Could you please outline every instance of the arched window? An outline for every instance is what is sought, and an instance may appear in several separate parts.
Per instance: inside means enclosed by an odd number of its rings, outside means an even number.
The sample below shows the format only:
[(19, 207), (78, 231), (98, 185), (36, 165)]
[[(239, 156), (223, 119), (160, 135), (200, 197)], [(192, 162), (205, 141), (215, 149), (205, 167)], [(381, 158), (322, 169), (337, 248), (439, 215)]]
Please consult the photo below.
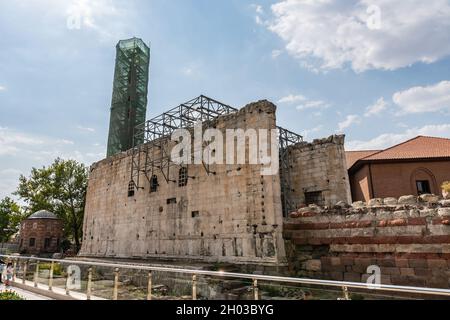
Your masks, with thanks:
[(438, 183), (437, 185), (436, 179), (433, 173), (428, 168), (420, 167), (413, 171), (411, 175), (411, 188), (412, 194), (420, 195), (423, 194), (427, 194), (431, 193), (436, 194), (439, 192)]
[(133, 197), (135, 194), (135, 188), (134, 181), (130, 181), (128, 187), (128, 197)]
[(188, 172), (187, 168), (183, 167), (179, 169), (179, 178), (178, 183), (179, 187), (183, 187), (187, 185), (188, 181)]
[(158, 184), (158, 179), (156, 175), (153, 175), (150, 181), (150, 192), (157, 192)]

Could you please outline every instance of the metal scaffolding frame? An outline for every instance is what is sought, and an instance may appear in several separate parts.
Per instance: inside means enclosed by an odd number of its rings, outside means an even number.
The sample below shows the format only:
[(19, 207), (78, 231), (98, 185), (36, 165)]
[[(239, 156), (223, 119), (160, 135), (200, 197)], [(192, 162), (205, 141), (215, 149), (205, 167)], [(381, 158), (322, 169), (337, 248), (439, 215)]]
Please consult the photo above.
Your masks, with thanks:
[[(167, 182), (177, 182), (170, 179), (170, 168), (173, 166), (179, 166), (170, 160), (171, 153), (170, 142), (170, 137), (174, 131), (181, 128), (188, 129), (193, 129), (196, 124), (200, 122), (211, 127), (216, 119), (221, 116), (234, 113), (238, 111), (237, 109), (205, 96), (201, 95), (137, 126), (134, 132), (134, 138), (132, 151), (131, 174), (131, 181), (137, 189), (143, 188), (140, 182), (141, 172), (149, 182), (156, 171), (160, 172)], [(291, 165), (289, 155), (288, 147), (294, 145), (303, 141), (303, 137), (293, 132), (277, 126), (279, 133), (280, 171), (283, 212), (285, 216), (296, 207), (291, 197), (292, 191), (291, 177), (290, 173)], [(212, 174), (207, 164), (203, 163), (205, 169), (208, 174)]]
[(281, 193), (281, 197), (283, 213), (286, 218), (290, 213), (296, 209), (296, 205), (292, 198), (293, 188), (292, 189), (291, 170), (291, 163), (289, 147), (298, 143), (303, 142), (303, 137), (295, 133), (285, 129), (281, 127), (278, 127), (279, 133), (279, 159), (280, 175)]

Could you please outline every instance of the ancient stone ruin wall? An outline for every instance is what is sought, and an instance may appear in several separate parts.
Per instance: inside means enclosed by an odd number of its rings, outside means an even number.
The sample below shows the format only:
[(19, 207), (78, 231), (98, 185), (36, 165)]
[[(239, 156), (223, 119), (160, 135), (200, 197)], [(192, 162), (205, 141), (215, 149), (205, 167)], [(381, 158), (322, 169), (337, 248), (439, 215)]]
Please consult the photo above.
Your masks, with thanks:
[[(213, 165), (211, 169), (215, 174), (207, 174), (203, 165), (188, 165), (188, 179), (187, 186), (179, 187), (178, 166), (171, 170), (170, 180), (175, 181), (167, 183), (160, 171), (156, 171), (159, 185), (157, 192), (150, 192), (150, 184), (142, 174), (141, 181), (145, 181), (144, 189), (137, 190), (132, 197), (127, 196), (131, 170), (131, 155), (129, 151), (104, 160), (91, 166), (85, 213), (83, 245), (80, 254), (81, 256), (141, 258), (188, 259), (217, 262), (269, 264), (278, 264), (285, 261), (284, 242), (282, 236), (282, 216), (279, 175), (261, 176), (261, 165)], [(220, 117), (213, 125), (218, 129), (275, 129), (275, 106), (267, 101), (262, 101), (247, 106), (236, 113)]]
[(368, 278), (367, 267), (371, 265), (380, 266), (382, 275), (382, 283), (387, 284), (444, 288), (450, 288), (450, 200), (439, 200), (437, 196), (423, 195), (418, 198), (414, 196), (407, 196), (399, 198), (373, 199), (367, 205), (359, 201), (348, 207), (343, 203), (331, 208), (320, 208), (316, 206), (305, 207), (292, 214), (284, 223), (284, 233), (286, 241), (286, 249), (291, 270), (297, 275), (336, 280), (363, 282)]
[(351, 194), (345, 154), (344, 145), (345, 136), (341, 135), (336, 135), (328, 138), (315, 140), (311, 143), (304, 142), (296, 145), (290, 149), (290, 156), (292, 160), (292, 171), (291, 178), (294, 196), (297, 201), (297, 205), (304, 204), (309, 195), (314, 201), (329, 206), (334, 205), (340, 201), (351, 202)]

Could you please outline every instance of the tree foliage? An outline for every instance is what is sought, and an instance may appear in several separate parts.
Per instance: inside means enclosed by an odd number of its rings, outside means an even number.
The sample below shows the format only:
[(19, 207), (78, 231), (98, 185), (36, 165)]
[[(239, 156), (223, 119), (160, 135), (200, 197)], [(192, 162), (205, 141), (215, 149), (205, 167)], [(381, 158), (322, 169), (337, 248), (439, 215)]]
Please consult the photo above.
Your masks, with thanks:
[(0, 201), (0, 242), (8, 242), (11, 236), (18, 232), (20, 227), (20, 224), (23, 219), (23, 214), (19, 205), (10, 198), (6, 197)]
[(443, 182), (443, 183), (441, 187), (444, 191), (449, 192), (450, 192), (450, 181), (447, 181)]
[(74, 241), (79, 251), (81, 240), (84, 211), (88, 174), (88, 170), (86, 166), (74, 160), (63, 160), (58, 157), (51, 166), (38, 169), (33, 168), (30, 177), (21, 176), (19, 179), (19, 185), (15, 194), (21, 197), (28, 205), (28, 212), (31, 213), (41, 210), (47, 210), (53, 212), (64, 221), (65, 235)]

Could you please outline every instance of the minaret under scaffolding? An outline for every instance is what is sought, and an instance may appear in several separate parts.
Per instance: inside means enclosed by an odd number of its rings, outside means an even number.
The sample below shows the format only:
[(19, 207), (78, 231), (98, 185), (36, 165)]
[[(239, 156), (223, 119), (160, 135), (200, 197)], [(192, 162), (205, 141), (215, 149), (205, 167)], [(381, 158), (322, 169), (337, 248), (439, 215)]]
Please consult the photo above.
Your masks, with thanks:
[(142, 144), (144, 140), (144, 136), (134, 135), (134, 127), (145, 122), (147, 105), (147, 101), (149, 74), (150, 49), (141, 39), (135, 38), (119, 41), (116, 47), (116, 58), (111, 109), (110, 123), (108, 141), (107, 156), (109, 157), (124, 151), (130, 150), (136, 145)]

